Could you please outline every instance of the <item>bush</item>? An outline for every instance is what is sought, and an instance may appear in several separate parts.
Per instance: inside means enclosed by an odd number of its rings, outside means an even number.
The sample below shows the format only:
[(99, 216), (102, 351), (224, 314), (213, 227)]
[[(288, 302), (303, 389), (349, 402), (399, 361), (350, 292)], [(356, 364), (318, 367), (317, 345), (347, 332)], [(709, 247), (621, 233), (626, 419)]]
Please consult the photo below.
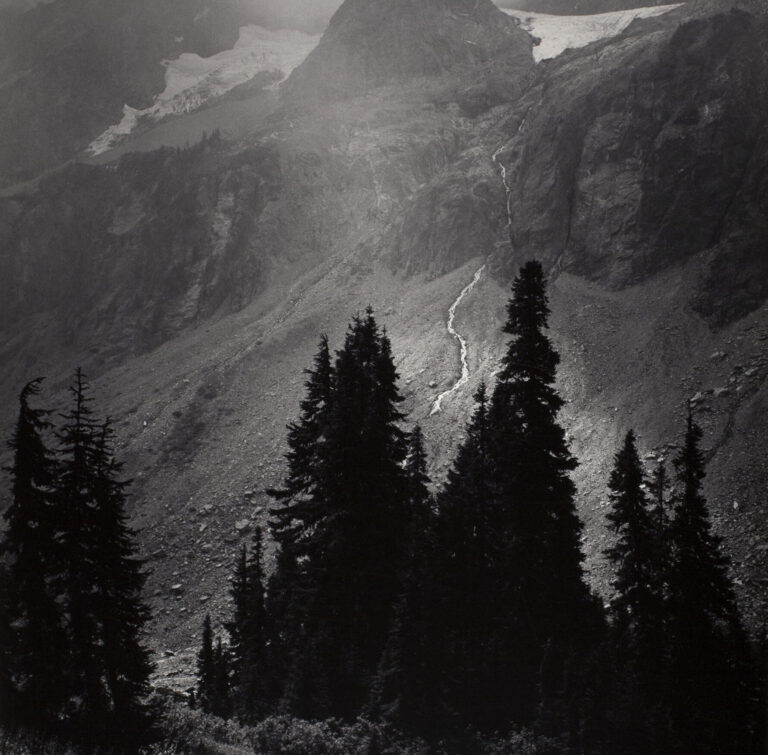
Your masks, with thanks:
[(246, 727), (176, 704), (169, 704), (162, 719), (162, 742), (147, 751), (153, 755), (175, 755), (183, 753), (206, 755), (236, 755), (255, 752), (265, 755), (427, 755), (429, 749), (423, 742), (407, 738), (389, 725), (360, 720), (352, 724), (345, 724), (332, 719), (324, 721), (307, 721), (289, 716), (272, 716), (254, 726)]

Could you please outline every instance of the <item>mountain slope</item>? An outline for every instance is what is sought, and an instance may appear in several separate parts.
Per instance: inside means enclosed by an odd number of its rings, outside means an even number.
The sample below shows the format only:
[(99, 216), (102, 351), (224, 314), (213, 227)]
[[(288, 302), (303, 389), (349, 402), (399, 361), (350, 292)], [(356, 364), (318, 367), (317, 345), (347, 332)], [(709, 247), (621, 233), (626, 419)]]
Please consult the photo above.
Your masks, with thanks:
[(382, 85), (409, 82), (420, 77), (448, 75), (460, 76), (463, 72), (480, 67), (508, 72), (522, 79), (529, 73), (531, 40), (516, 24), (506, 17), (488, 0), (391, 0), (387, 2), (372, 0), (347, 0), (332, 18), (329, 27), (318, 46), (287, 82), (286, 91), (287, 97), (305, 101), (354, 96)]
[[(441, 480), (469, 413), (478, 380), (491, 380), (502, 348), (506, 287), (517, 265), (532, 255), (544, 260), (551, 277), (553, 335), (563, 356), (560, 387), (568, 401), (564, 415), (581, 466), (576, 474), (587, 531), (585, 547), (595, 583), (604, 587), (605, 483), (615, 445), (631, 425), (639, 433), (644, 453), (667, 457), (689, 398), (705, 426), (711, 473), (707, 484), (718, 527), (737, 556), (736, 569), (750, 622), (757, 626), (764, 606), (765, 480), (766, 415), (764, 185), (768, 146), (761, 135), (764, 17), (686, 9), (632, 25), (620, 35), (534, 66), (528, 39), (526, 62), (499, 73), (503, 86), (489, 88), (488, 61), (470, 56), (424, 77), (424, 60), (442, 60), (442, 42), (412, 63), (418, 77), (394, 64), (384, 72), (380, 88), (350, 72), (362, 89), (307, 107), (292, 93), (240, 143), (211, 139), (189, 150), (166, 149), (101, 166), (73, 165), (0, 202), (0, 389), (3, 427), (11, 428), (15, 391), (32, 375), (48, 374), (49, 405), (63, 401), (71, 368), (81, 363), (93, 379), (100, 407), (120, 420), (121, 453), (134, 480), (132, 508), (152, 570), (150, 589), (161, 609), (155, 624), (155, 647), (183, 647), (205, 609), (220, 617), (227, 606), (226, 580), (237, 545), (266, 514), (264, 489), (279, 482), (285, 423), (295, 416), (303, 375), (322, 330), (338, 345), (349, 317), (371, 302), (392, 337), (408, 412), (425, 427), (435, 480)], [(453, 327), (467, 342), (470, 379), (432, 414), (435, 397), (455, 384), (461, 370), (456, 340), (446, 328), (448, 310), (486, 262), (476, 284), (456, 308)], [(322, 87), (322, 56), (290, 85)], [(443, 4), (448, 48), (468, 29)], [(359, 50), (382, 56), (382, 50), (365, 38)]]

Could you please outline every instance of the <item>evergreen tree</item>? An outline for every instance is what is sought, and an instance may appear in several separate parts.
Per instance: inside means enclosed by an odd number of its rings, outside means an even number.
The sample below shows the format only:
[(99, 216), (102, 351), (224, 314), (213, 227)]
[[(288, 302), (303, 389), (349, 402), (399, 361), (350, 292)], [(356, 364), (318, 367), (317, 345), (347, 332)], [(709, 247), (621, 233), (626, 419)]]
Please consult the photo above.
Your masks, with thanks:
[(260, 720), (267, 714), (274, 695), (269, 660), (269, 635), (265, 602), (263, 559), (263, 534), (261, 528), (257, 526), (254, 535), (251, 553), (248, 558), (244, 545), (238, 560), (232, 590), (235, 610), (232, 622), (227, 625), (230, 636), (230, 657), (235, 695), (234, 706), (241, 720), (251, 722)]
[[(293, 628), (280, 627), (290, 665), (286, 690), (292, 690), (292, 709), (314, 717), (330, 715), (349, 717), (356, 715), (371, 683), (385, 641), (400, 577), (408, 524), (403, 463), (406, 453), (406, 437), (399, 425), (403, 418), (389, 341), (368, 309), (365, 316), (354, 318), (332, 370), (320, 357), (308, 382), (308, 394), (298, 426), (310, 433), (311, 440), (289, 428), (288, 476), (283, 490), (272, 492), (284, 503), (275, 511), (274, 532), (282, 551), (274, 585), (286, 584), (286, 574), (297, 587), (300, 600), (292, 599)], [(326, 397), (314, 398), (314, 385), (331, 387)]]
[(123, 465), (114, 458), (112, 423), (108, 418), (101, 426), (92, 460), (94, 481), (92, 493), (93, 517), (93, 563), (96, 585), (94, 612), (103, 667), (103, 678), (108, 697), (109, 715), (104, 725), (109, 736), (126, 745), (146, 733), (150, 720), (145, 700), (150, 690), (148, 681), (153, 667), (148, 649), (142, 644), (142, 635), (151, 613), (141, 597), (146, 578), (142, 563), (136, 556), (135, 532), (129, 527), (125, 510), (126, 490), (130, 482), (118, 480)]
[(485, 385), (481, 383), (475, 395), (475, 410), (444, 487), (438, 497), (437, 539), (439, 551), (437, 565), (444, 586), (440, 599), (438, 622), (441, 628), (441, 692), (446, 708), (458, 723), (469, 722), (483, 729), (492, 730), (508, 723), (509, 701), (501, 692), (499, 685), (508, 672), (507, 661), (500, 644), (502, 629), (506, 617), (499, 602), (499, 579), (494, 511), (496, 489), (488, 399)]
[[(542, 723), (567, 696), (567, 658), (579, 644), (587, 641), (599, 623), (582, 577), (580, 541), (581, 525), (574, 504), (575, 487), (568, 474), (577, 467), (556, 417), (564, 402), (553, 387), (559, 358), (547, 335), (549, 309), (542, 267), (536, 260), (527, 262), (514, 282), (504, 332), (511, 334), (489, 410), (494, 436), (493, 449), (496, 484), (494, 511), (498, 547), (496, 557), (500, 574), (507, 575), (494, 598), (509, 610), (504, 623), (503, 655), (516, 658), (516, 668), (510, 671), (505, 697), (509, 699), (513, 718), (520, 724)], [(538, 713), (531, 707), (534, 687), (540, 689)]]
[(439, 695), (437, 642), (438, 637), (436, 601), (439, 586), (434, 571), (436, 560), (433, 503), (429, 489), (430, 481), (427, 471), (427, 459), (421, 427), (417, 425), (410, 434), (408, 452), (405, 464), (408, 507), (411, 519), (407, 562), (403, 572), (401, 590), (396, 602), (390, 631), (372, 687), (368, 715), (387, 720), (404, 730), (435, 736), (445, 732), (440, 726), (438, 711), (440, 706)]
[(148, 678), (152, 668), (148, 650), (142, 645), (141, 635), (150, 614), (140, 594), (146, 578), (136, 554), (133, 531), (129, 528), (125, 511), (125, 490), (128, 483), (118, 479), (122, 465), (114, 457), (112, 428), (109, 420), (100, 424), (94, 419), (83, 371), (78, 369), (71, 390), (73, 405), (58, 436), (61, 444), (56, 496), (57, 534), (62, 576), (59, 587), (66, 619), (68, 647), (65, 663), (69, 700), (62, 712), (75, 738), (96, 743), (117, 739), (125, 746), (138, 743), (137, 737), (148, 735), (151, 721), (144, 699), (149, 690)]
[(73, 400), (72, 410), (64, 416), (64, 424), (58, 435), (60, 443), (61, 468), (57, 492), (57, 514), (59, 521), (60, 552), (63, 566), (63, 583), (60, 588), (64, 598), (64, 608), (67, 618), (69, 652), (65, 662), (69, 691), (65, 717), (77, 728), (76, 735), (92, 736), (107, 717), (109, 703), (102, 683), (103, 659), (102, 648), (98, 645), (99, 628), (96, 612), (98, 574), (94, 551), (96, 522), (93, 492), (96, 486), (95, 461), (98, 457), (99, 426), (94, 418), (87, 392), (87, 383), (79, 368), (70, 390)]
[[(633, 656), (641, 653), (653, 627), (647, 626), (647, 622), (659, 619), (662, 598), (657, 589), (658, 580), (654, 572), (655, 534), (645, 494), (643, 469), (637, 452), (634, 431), (627, 432), (622, 449), (616, 454), (615, 463), (609, 482), (612, 509), (607, 517), (617, 536), (615, 544), (605, 552), (615, 571), (612, 610), (617, 637), (624, 650)], [(648, 662), (648, 658), (642, 656), (641, 661)]]
[[(633, 752), (658, 752), (664, 711), (660, 705), (665, 664), (664, 653), (664, 565), (658, 543), (666, 534), (658, 531), (650, 512), (644, 486), (644, 474), (637, 450), (634, 432), (630, 430), (620, 451), (616, 454), (614, 467), (609, 482), (612, 506), (608, 519), (617, 536), (615, 544), (605, 552), (614, 569), (614, 595), (611, 605), (620, 679), (616, 697), (626, 701), (623, 707), (624, 719), (620, 736), (625, 743), (632, 743)], [(656, 518), (663, 516), (655, 510)], [(663, 507), (663, 501), (655, 503)]]
[(207, 713), (212, 713), (216, 706), (216, 677), (217, 673), (214, 646), (214, 641), (210, 615), (206, 614), (203, 624), (201, 645), (197, 658), (197, 685), (196, 702), (200, 709)]
[(2, 643), (0, 647), (0, 684), (3, 688), (2, 715), (11, 716), (28, 725), (43, 726), (51, 724), (56, 718), (65, 694), (61, 660), (65, 653), (66, 644), (61, 607), (57, 601), (57, 584), (58, 570), (54, 492), (57, 470), (53, 456), (46, 446), (45, 435), (51, 426), (46, 417), (48, 412), (30, 406), (30, 399), (39, 394), (42, 378), (29, 382), (21, 391), (19, 416), (13, 437), (9, 444), (13, 454), (12, 466), (8, 469), (12, 479), (11, 502), (5, 513), (7, 528), (0, 548), (6, 565), (2, 588)]
[(705, 474), (705, 461), (700, 446), (702, 433), (689, 410), (683, 445), (675, 461), (677, 487), (674, 496), (674, 512), (670, 526), (670, 538), (673, 558), (670, 571), (668, 607), (673, 697), (672, 718), (675, 751), (707, 753), (747, 751), (750, 731), (750, 713), (751, 683), (746, 643), (728, 573), (728, 559), (722, 554), (720, 538), (712, 531), (702, 485)]
[(272, 624), (275, 642), (271, 654), (276, 676), (284, 679), (281, 709), (309, 716), (313, 710), (323, 707), (318, 701), (326, 696), (315, 691), (321, 674), (310, 672), (314, 656), (309, 653), (306, 613), (313, 600), (314, 581), (310, 575), (309, 557), (315, 525), (329, 515), (328, 497), (325, 485), (327, 428), (334, 381), (334, 375), (327, 337), (323, 334), (311, 369), (306, 370), (305, 396), (300, 405), (301, 412), (298, 420), (288, 426), (286, 463), (287, 469), (282, 488), (267, 491), (279, 504), (272, 509), (271, 532), (278, 546), (276, 567), (270, 579), (268, 612)]
[(216, 637), (213, 666), (214, 671), (213, 680), (213, 689), (211, 713), (219, 717), (227, 719), (232, 715), (231, 686), (230, 681), (230, 661), (228, 653), (223, 646), (221, 637)]

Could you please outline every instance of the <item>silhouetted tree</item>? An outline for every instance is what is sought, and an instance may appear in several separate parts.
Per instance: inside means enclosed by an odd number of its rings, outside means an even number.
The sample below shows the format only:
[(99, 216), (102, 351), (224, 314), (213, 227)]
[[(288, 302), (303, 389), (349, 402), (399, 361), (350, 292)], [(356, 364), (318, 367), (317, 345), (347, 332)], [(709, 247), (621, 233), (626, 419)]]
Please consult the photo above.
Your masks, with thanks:
[(197, 686), (196, 703), (205, 713), (212, 713), (216, 705), (216, 661), (214, 651), (214, 641), (210, 615), (206, 614), (203, 624), (201, 646), (197, 656)]
[(390, 721), (402, 729), (435, 736), (445, 732), (440, 728), (439, 661), (437, 642), (444, 628), (438, 629), (437, 601), (440, 587), (436, 570), (435, 524), (432, 497), (429, 491), (430, 480), (427, 471), (427, 459), (421, 427), (417, 425), (410, 434), (407, 458), (405, 463), (407, 500), (410, 511), (410, 526), (407, 563), (404, 568), (400, 592), (395, 604), (390, 631), (372, 686), (368, 715)]
[[(302, 602), (293, 599), (294, 628), (288, 629), (280, 622), (290, 666), (287, 686), (294, 698), (291, 708), (316, 716), (334, 715), (354, 717), (365, 699), (386, 638), (399, 581), (408, 528), (404, 469), (407, 437), (398, 424), (403, 420), (389, 340), (378, 328), (370, 307), (365, 316), (354, 318), (331, 372), (322, 348), (307, 384), (308, 392), (296, 430), (289, 428), (288, 476), (283, 490), (272, 492), (284, 504), (275, 510), (274, 532), (282, 551), (274, 584), (285, 584), (288, 573)], [(316, 672), (307, 676), (311, 655)], [(322, 385), (331, 386), (326, 398), (322, 392)]]
[[(525, 263), (513, 284), (504, 330), (510, 337), (488, 413), (494, 430), (493, 450), (496, 481), (494, 512), (498, 546), (497, 561), (500, 573), (509, 575), (495, 598), (508, 608), (502, 656), (516, 658), (516, 667), (509, 672), (508, 685), (502, 699), (509, 700), (512, 718), (525, 725), (537, 720), (547, 730), (546, 719), (555, 717), (554, 710), (566, 699), (568, 658), (594, 632), (599, 620), (583, 580), (580, 544), (581, 525), (574, 503), (575, 487), (569, 475), (578, 464), (570, 453), (563, 429), (556, 419), (563, 402), (554, 387), (559, 357), (547, 336), (549, 309), (542, 266), (536, 260)], [(530, 690), (539, 688), (539, 703), (535, 711), (532, 703), (536, 698)]]
[(721, 539), (712, 532), (706, 500), (702, 491), (702, 482), (705, 476), (705, 461), (700, 446), (702, 433), (689, 410), (683, 446), (675, 459), (676, 487), (674, 495), (674, 512), (670, 526), (672, 557), (669, 582), (668, 623), (671, 647), (672, 715), (675, 753), (747, 752), (750, 737), (751, 685), (747, 647), (728, 571), (728, 560), (721, 550)]
[(0, 548), (5, 565), (2, 587), (2, 643), (0, 647), (0, 685), (3, 689), (2, 716), (15, 718), (28, 725), (48, 726), (56, 719), (65, 696), (62, 659), (66, 652), (66, 639), (61, 606), (57, 599), (59, 567), (54, 501), (57, 470), (54, 458), (46, 445), (45, 435), (51, 427), (47, 419), (48, 412), (30, 406), (30, 399), (39, 394), (42, 377), (27, 384), (20, 393), (18, 419), (13, 437), (9, 443), (14, 459), (8, 470), (12, 478), (11, 502), (4, 515), (7, 525)]
[(94, 614), (98, 629), (97, 639), (101, 656), (103, 683), (107, 693), (109, 714), (105, 722), (106, 734), (125, 746), (145, 735), (151, 722), (145, 699), (150, 692), (149, 677), (153, 668), (149, 651), (142, 643), (143, 632), (150, 617), (149, 609), (142, 599), (142, 592), (146, 579), (142, 561), (138, 559), (134, 532), (129, 526), (125, 508), (127, 487), (131, 482), (118, 479), (123, 465), (114, 458), (112, 422), (108, 418), (101, 426), (94, 449), (92, 502), (94, 530), (93, 534), (92, 563), (95, 579)]
[(269, 656), (267, 616), (265, 604), (263, 561), (263, 532), (258, 526), (255, 531), (250, 556), (248, 556), (244, 545), (238, 560), (232, 590), (234, 605), (234, 618), (227, 626), (230, 636), (230, 662), (232, 671), (234, 692), (234, 709), (242, 721), (256, 721), (265, 717), (273, 701), (274, 693)]
[(638, 455), (634, 433), (630, 429), (616, 458), (609, 482), (612, 509), (607, 517), (617, 536), (615, 544), (605, 552), (614, 569), (614, 594), (611, 604), (614, 639), (617, 645), (621, 682), (618, 694), (625, 699), (625, 719), (620, 736), (638, 752), (658, 752), (658, 729), (664, 713), (659, 710), (660, 681), (665, 669), (664, 648), (664, 583), (665, 567), (658, 547), (659, 539), (665, 536), (664, 532), (658, 532), (650, 513), (644, 485), (644, 471)]

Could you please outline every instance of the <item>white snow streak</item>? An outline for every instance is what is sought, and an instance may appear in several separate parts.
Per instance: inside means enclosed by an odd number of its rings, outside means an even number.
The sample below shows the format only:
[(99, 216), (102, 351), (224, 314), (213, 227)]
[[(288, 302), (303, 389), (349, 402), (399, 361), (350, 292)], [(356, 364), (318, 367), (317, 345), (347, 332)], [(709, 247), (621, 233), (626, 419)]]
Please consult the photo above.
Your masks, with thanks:
[(241, 27), (238, 40), (233, 48), (205, 58), (192, 53), (185, 53), (175, 60), (165, 62), (165, 88), (149, 108), (140, 111), (125, 104), (121, 122), (109, 128), (90, 144), (88, 151), (97, 156), (115, 146), (126, 136), (133, 132), (140, 121), (157, 122), (168, 116), (192, 112), (234, 88), (249, 81), (261, 72), (274, 72), (282, 75), (279, 84), (302, 62), (316, 45), (320, 38), (294, 30), (271, 31), (255, 25)]
[(591, 15), (575, 16), (567, 16), (551, 15), (518, 10), (502, 9), (504, 13), (519, 19), (524, 30), (542, 41), (532, 50), (536, 62), (558, 56), (567, 49), (583, 47), (595, 41), (620, 34), (634, 19), (652, 17), (664, 14), (681, 4), (649, 7)]
[(449, 309), (447, 324), (447, 329), (450, 335), (459, 341), (460, 349), (461, 375), (458, 381), (449, 389), (438, 396), (433, 405), (430, 416), (440, 412), (443, 399), (466, 384), (469, 378), (468, 351), (466, 340), (454, 329), (454, 321), (457, 308), (462, 301), (473, 289), (478, 282), (485, 268), (485, 264), (476, 271), (472, 280), (461, 292)]

